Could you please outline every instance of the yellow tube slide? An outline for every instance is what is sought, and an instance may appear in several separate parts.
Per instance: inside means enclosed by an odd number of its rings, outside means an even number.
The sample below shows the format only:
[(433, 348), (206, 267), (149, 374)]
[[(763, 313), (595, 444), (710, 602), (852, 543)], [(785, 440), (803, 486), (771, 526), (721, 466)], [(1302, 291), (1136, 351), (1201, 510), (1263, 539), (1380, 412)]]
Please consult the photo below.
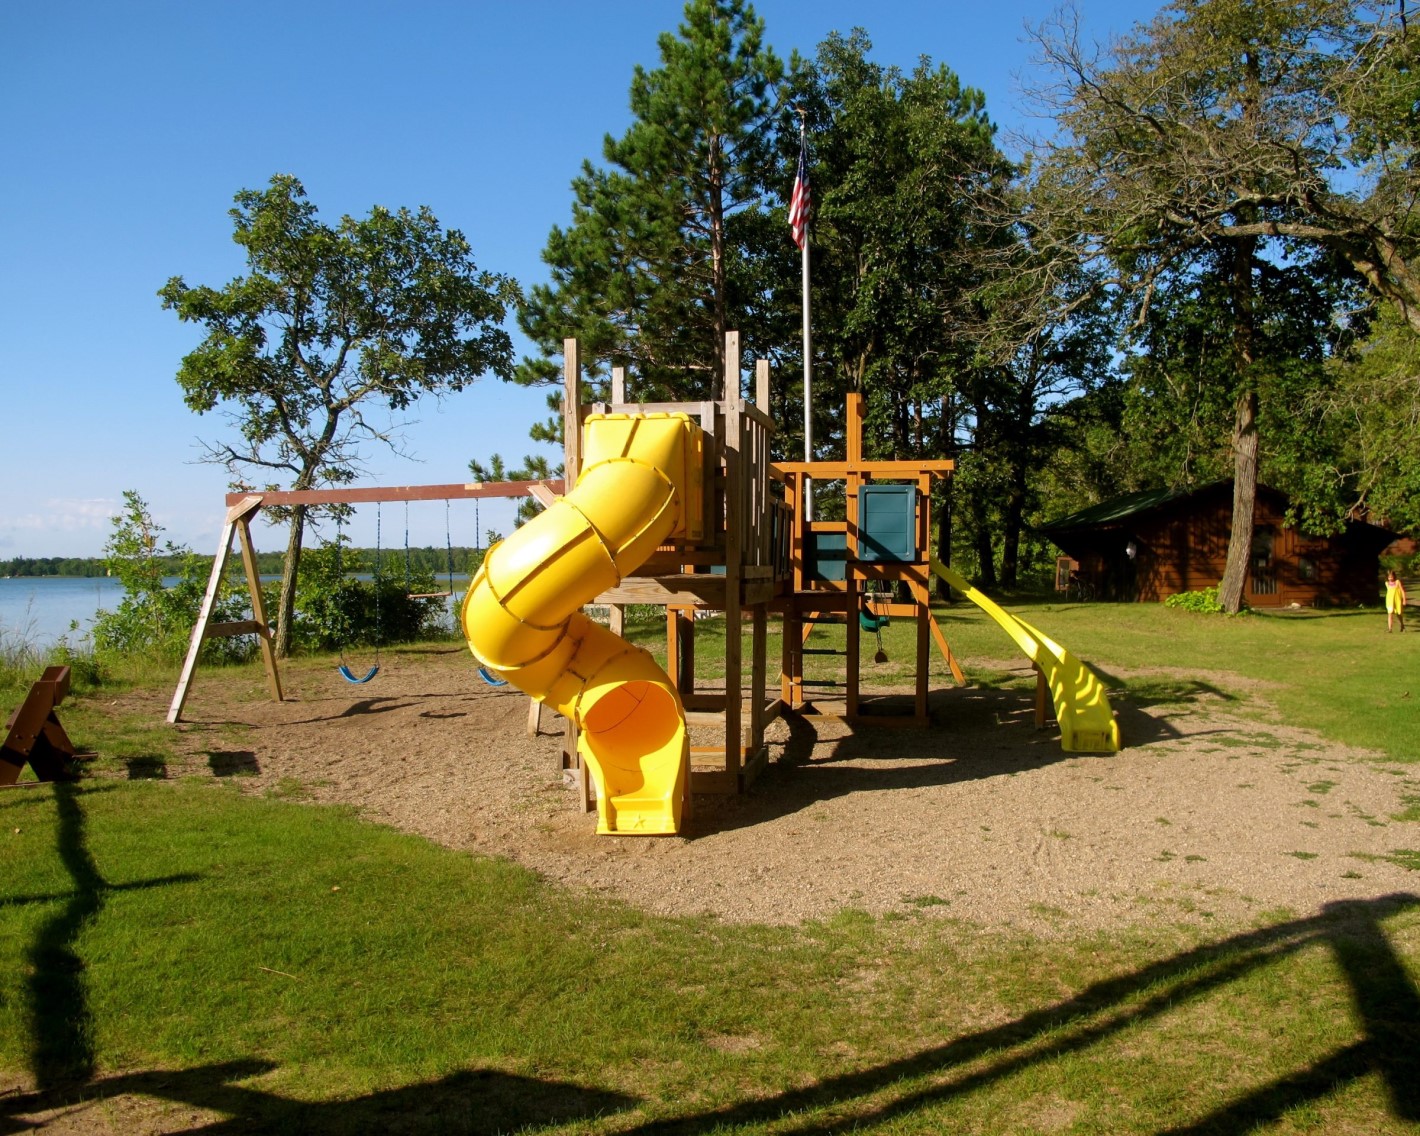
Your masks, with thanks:
[(932, 571), (986, 612), (1042, 670), (1052, 697), (1062, 736), (1062, 749), (1071, 752), (1102, 753), (1118, 752), (1120, 746), (1119, 729), (1103, 686), (1096, 675), (1067, 650), (1024, 621), (1008, 613), (973, 587), (958, 573), (933, 558), (930, 563)]
[(573, 491), (489, 551), (464, 600), (460, 620), (471, 650), (486, 666), (532, 697), (551, 705), (580, 727), (579, 750), (597, 787), (599, 833), (664, 834), (678, 832), (688, 783), (688, 744), (682, 703), (668, 677), (651, 656), (588, 618), (580, 608), (640, 565), (668, 537), (683, 530), (687, 494), (699, 493), (700, 429), (685, 415), (589, 415), (584, 435), (584, 465)]

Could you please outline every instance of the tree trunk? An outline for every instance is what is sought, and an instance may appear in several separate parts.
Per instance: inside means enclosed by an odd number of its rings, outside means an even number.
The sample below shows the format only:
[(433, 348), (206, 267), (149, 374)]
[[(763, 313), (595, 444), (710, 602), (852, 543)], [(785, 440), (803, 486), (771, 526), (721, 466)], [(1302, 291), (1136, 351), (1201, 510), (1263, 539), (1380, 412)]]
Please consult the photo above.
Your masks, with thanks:
[(989, 520), (985, 503), (978, 495), (971, 498), (971, 507), (973, 515), (973, 538), (977, 554), (979, 579), (983, 590), (994, 590), (997, 585), (997, 579)]
[(1026, 491), (1026, 473), (1023, 461), (1014, 461), (1010, 485), (1006, 499), (1003, 520), (1003, 537), (1001, 575), (1001, 587), (1011, 589), (1018, 587), (1020, 538), (1022, 529)]
[[(943, 565), (951, 566), (952, 529), (954, 498), (952, 478), (947, 478), (937, 516), (937, 557)], [(950, 588), (946, 581), (940, 577), (935, 577), (936, 591), (939, 598), (949, 602), (953, 599)]]
[(289, 656), (291, 647), (297, 579), (302, 546), (306, 505), (292, 506), (288, 532), (288, 543), (283, 567), (278, 604), (275, 650), (278, 657), (283, 659)]
[(1226, 613), (1235, 614), (1241, 610), (1251, 562), (1259, 448), (1257, 415), (1258, 401), (1252, 370), (1256, 355), (1255, 292), (1253, 272), (1257, 238), (1245, 237), (1233, 242), (1233, 261), (1230, 285), (1233, 321), (1233, 351), (1238, 393), (1232, 443), (1234, 455), (1234, 494), (1231, 530), (1224, 574), (1219, 586), (1219, 601)]
[(712, 384), (711, 397), (722, 400), (730, 397), (730, 376), (725, 374), (725, 336), (729, 328), (725, 225), (723, 198), (724, 186), (723, 154), (720, 137), (715, 134), (710, 142), (709, 197), (708, 205), (712, 264), (712, 312), (715, 329), (716, 382)]
[(1259, 439), (1257, 428), (1257, 394), (1248, 389), (1239, 397), (1234, 430), (1233, 445), (1235, 459), (1232, 524), (1224, 575), (1219, 587), (1219, 602), (1228, 613), (1236, 614), (1242, 607), (1251, 558), (1256, 494)]

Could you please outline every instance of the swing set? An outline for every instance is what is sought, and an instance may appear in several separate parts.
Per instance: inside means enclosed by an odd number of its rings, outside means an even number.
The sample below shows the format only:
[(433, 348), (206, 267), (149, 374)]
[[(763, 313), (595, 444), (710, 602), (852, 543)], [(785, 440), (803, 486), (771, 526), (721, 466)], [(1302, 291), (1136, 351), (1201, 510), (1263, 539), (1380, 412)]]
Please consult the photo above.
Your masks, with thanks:
[[(451, 598), (453, 594), (453, 555), (448, 509), (451, 501), (514, 498), (530, 495), (542, 500), (564, 492), (561, 480), (456, 483), (435, 485), (232, 493), (226, 495), (226, 513), (209, 580), (167, 716), (168, 723), (180, 722), (203, 643), (208, 639), (253, 634), (258, 638), (270, 695), (275, 702), (284, 700), (272, 625), (268, 622), (250, 524), (264, 507), (377, 504), (375, 647), (374, 663), (363, 676), (346, 660), (343, 648), (338, 672), (346, 681), (357, 685), (369, 682), (380, 670), (381, 623), (379, 578), (382, 566), (382, 516), (377, 506), (391, 502), (405, 502), (406, 583), (411, 579), (408, 536), (408, 503), (439, 500), (445, 501), (448, 590), (444, 592), (409, 593), (411, 599)], [(212, 617), (232, 553), (234, 537), (239, 546), (251, 607), (251, 619), (217, 623)], [(480, 666), (480, 677), (491, 686), (507, 685)], [(341, 542), (337, 519), (337, 558)]]

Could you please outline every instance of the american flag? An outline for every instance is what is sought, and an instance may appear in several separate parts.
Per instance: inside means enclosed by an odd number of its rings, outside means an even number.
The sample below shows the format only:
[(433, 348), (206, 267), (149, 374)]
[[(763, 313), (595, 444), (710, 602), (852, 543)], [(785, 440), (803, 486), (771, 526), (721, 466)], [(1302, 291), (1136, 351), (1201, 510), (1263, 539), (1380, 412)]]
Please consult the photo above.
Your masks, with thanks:
[(789, 221), (794, 242), (800, 250), (804, 249), (807, 236), (807, 226), (811, 202), (806, 157), (806, 138), (801, 138), (801, 147), (789, 210)]

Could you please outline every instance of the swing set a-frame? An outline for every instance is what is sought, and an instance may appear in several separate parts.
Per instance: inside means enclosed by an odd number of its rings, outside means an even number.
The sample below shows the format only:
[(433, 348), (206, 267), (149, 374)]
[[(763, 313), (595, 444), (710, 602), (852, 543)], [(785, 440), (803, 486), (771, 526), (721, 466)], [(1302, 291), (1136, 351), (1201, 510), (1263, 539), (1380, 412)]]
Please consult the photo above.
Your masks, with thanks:
[[(274, 645), (275, 633), (267, 618), (250, 524), (263, 508), (283, 506), (326, 506), (394, 502), (471, 500), (533, 496), (545, 501), (564, 492), (561, 480), (453, 483), (430, 485), (231, 493), (226, 496), (226, 514), (211, 573), (167, 716), (168, 724), (180, 721), (204, 641), (209, 639), (251, 634), (257, 635), (271, 699), (283, 701), (281, 677)], [(227, 622), (213, 621), (213, 613), (231, 556), (234, 538), (238, 541), (251, 607), (251, 619)]]

